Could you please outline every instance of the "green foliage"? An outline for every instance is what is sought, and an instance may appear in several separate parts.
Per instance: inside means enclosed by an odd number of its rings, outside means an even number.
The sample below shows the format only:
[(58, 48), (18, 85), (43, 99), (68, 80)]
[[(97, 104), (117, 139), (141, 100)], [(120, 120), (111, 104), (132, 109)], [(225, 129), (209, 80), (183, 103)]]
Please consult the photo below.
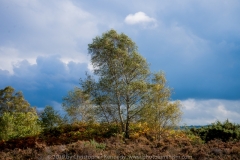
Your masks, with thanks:
[(145, 106), (141, 111), (140, 113), (141, 121), (146, 122), (151, 129), (157, 139), (160, 139), (160, 136), (166, 131), (170, 129), (173, 129), (179, 122), (181, 118), (182, 113), (180, 109), (180, 105), (181, 106), (179, 101), (173, 102), (169, 102), (171, 94), (171, 90), (170, 88), (166, 86), (166, 81), (165, 76), (163, 72), (159, 72), (154, 74), (153, 74), (151, 78), (151, 82), (149, 84), (149, 93), (146, 102)]
[(36, 135), (40, 133), (41, 129), (36, 111), (36, 109), (31, 107), (29, 103), (25, 100), (24, 99), (23, 94), (20, 92), (15, 92), (13, 88), (9, 86), (4, 89), (0, 90), (0, 129), (1, 127), (0, 134), (0, 139), (5, 140), (9, 140), (9, 139), (22, 137)]
[[(136, 44), (127, 36), (124, 34), (117, 34), (115, 30), (111, 30), (105, 33), (100, 37), (93, 38), (93, 43), (89, 45), (89, 52), (91, 55), (91, 60), (94, 67), (94, 73), (99, 76), (99, 82), (95, 82), (92, 77), (88, 77), (86, 81), (82, 81), (82, 85), (83, 91), (85, 91), (91, 95), (92, 100), (98, 107), (103, 114), (102, 115), (107, 118), (107, 121), (112, 120), (121, 124), (122, 129), (125, 133), (125, 137), (129, 137), (129, 126), (133, 121), (146, 120), (155, 126), (167, 126), (171, 122), (175, 124), (180, 116), (179, 103), (168, 103), (170, 95), (170, 90), (165, 85), (166, 80), (163, 74), (153, 74), (152, 82), (148, 80), (151, 76), (149, 66), (144, 58), (138, 53)], [(156, 108), (158, 108), (157, 112), (163, 115), (156, 115)], [(153, 124), (157, 119), (159, 119), (157, 124)], [(159, 106), (163, 106), (160, 109)], [(157, 99), (157, 101), (152, 101)], [(149, 113), (148, 115), (144, 113)]]
[(84, 134), (84, 137), (89, 138), (95, 137), (99, 137), (108, 138), (115, 135), (115, 134), (120, 133), (120, 126), (116, 124), (112, 123), (113, 124), (99, 123), (101, 124), (97, 123), (91, 123), (86, 126), (86, 129), (83, 134)]
[(196, 135), (198, 135), (202, 138), (201, 139), (207, 142), (211, 140), (218, 139), (219, 139), (225, 142), (227, 141), (236, 140), (240, 140), (240, 125), (231, 123), (227, 119), (226, 121), (222, 123), (219, 121), (216, 122), (211, 125), (204, 127), (202, 127), (198, 129), (192, 128), (191, 131), (193, 133)]
[[(121, 123), (122, 129), (125, 133), (126, 137), (129, 137), (129, 125), (133, 118), (136, 114), (142, 107), (141, 102), (143, 101), (142, 97), (146, 94), (147, 85), (146, 80), (148, 76), (149, 72), (149, 68), (147, 63), (145, 59), (138, 53), (136, 44), (125, 34), (118, 34), (115, 30), (110, 30), (102, 35), (101, 37), (97, 37), (93, 39), (93, 43), (89, 44), (89, 54), (91, 54), (91, 61), (93, 65), (94, 69), (94, 73), (99, 77), (98, 88), (96, 89), (100, 90), (96, 96), (92, 97), (93, 101), (100, 100), (98, 106), (104, 114), (113, 115), (112, 119)], [(112, 109), (114, 110), (117, 116), (115, 118), (115, 114), (112, 114)]]
[(120, 129), (121, 130), (119, 125), (117, 124), (111, 123), (113, 124), (103, 125), (106, 127), (103, 127), (103, 137), (110, 138), (108, 137), (114, 136), (119, 133), (120, 133)]
[(53, 128), (50, 130), (44, 130), (41, 134), (40, 136), (44, 139), (51, 139), (51, 137), (57, 137), (64, 140), (69, 139), (66, 141), (72, 142), (78, 140), (87, 140), (95, 138), (100, 138), (100, 139), (104, 138), (108, 138), (117, 134), (120, 133), (120, 126), (117, 124), (112, 123), (114, 124), (100, 123), (102, 124), (96, 123), (89, 123), (77, 122), (79, 123), (68, 124), (64, 124), (58, 127)]
[(92, 43), (88, 45), (89, 54), (91, 55), (91, 60), (93, 67), (94, 74), (99, 77), (95, 78), (87, 74), (87, 78), (84, 80), (80, 80), (80, 84), (81, 88), (76, 88), (68, 93), (68, 96), (64, 98), (63, 106), (68, 115), (76, 121), (74, 122), (81, 120), (86, 122), (85, 118), (90, 108), (92, 108), (90, 115), (97, 119), (98, 122), (116, 123), (120, 125), (121, 132), (125, 132), (125, 137), (129, 139), (130, 133), (130, 124), (141, 121), (146, 121), (153, 126), (157, 126), (158, 134), (160, 133), (160, 129), (176, 125), (181, 115), (179, 102), (169, 103), (171, 91), (166, 85), (166, 80), (164, 74), (160, 73), (152, 74), (150, 72), (148, 63), (138, 52), (136, 44), (126, 35), (122, 33), (118, 34), (115, 30), (111, 30), (101, 35), (94, 38)]
[(67, 96), (64, 97), (62, 105), (64, 110), (65, 110), (69, 118), (69, 121), (72, 123), (80, 121), (84, 122), (93, 121), (94, 121), (93, 107), (90, 103), (89, 101), (89, 97), (87, 94), (83, 93), (81, 89), (77, 88), (76, 87), (73, 91), (69, 91)]
[(3, 115), (4, 112), (11, 112), (9, 113), (18, 112), (34, 112), (35, 110), (35, 108), (31, 108), (29, 103), (25, 100), (23, 95), (22, 92), (15, 92), (14, 88), (10, 87), (12, 86), (8, 86), (5, 88), (0, 90), (0, 116)]
[(11, 113), (7, 112), (4, 112), (2, 116), (0, 118), (0, 129), (1, 127), (0, 134), (0, 139), (3, 140), (7, 140), (15, 138), (38, 135), (40, 133), (41, 129), (40, 125), (38, 122), (38, 117), (36, 113), (30, 112), (24, 112), (26, 113), (20, 112), (15, 112)]
[(192, 132), (191, 129), (185, 126), (183, 131), (182, 131), (188, 138), (193, 145), (198, 144), (203, 144), (204, 142), (201, 138), (200, 136), (195, 133)]
[(56, 112), (52, 106), (46, 106), (43, 112), (41, 113), (39, 119), (40, 117), (41, 124), (44, 129), (54, 129), (52, 128), (56, 127), (60, 126), (63, 122), (63, 120), (59, 113), (57, 111)]

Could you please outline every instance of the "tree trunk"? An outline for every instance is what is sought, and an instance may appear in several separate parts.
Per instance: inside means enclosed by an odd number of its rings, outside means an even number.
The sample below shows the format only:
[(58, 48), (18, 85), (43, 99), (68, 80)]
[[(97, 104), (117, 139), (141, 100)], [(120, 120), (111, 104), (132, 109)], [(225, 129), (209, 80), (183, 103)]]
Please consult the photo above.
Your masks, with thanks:
[(130, 122), (129, 109), (130, 107), (129, 100), (130, 102), (129, 97), (127, 94), (126, 101), (127, 112), (126, 115), (127, 113), (126, 120), (126, 125), (125, 134), (125, 138), (129, 138), (129, 120)]
[(130, 135), (129, 137), (129, 121), (127, 117), (126, 127), (125, 132), (125, 138), (129, 139)]
[(118, 112), (120, 120), (121, 128), (121, 133), (124, 132), (124, 123), (122, 118), (120, 104), (118, 107)]

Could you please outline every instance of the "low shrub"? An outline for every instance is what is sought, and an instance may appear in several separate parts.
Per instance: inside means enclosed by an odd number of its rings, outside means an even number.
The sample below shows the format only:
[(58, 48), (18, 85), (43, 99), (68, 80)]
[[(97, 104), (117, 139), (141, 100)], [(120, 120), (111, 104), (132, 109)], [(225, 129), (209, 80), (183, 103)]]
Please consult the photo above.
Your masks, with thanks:
[(240, 125), (231, 123), (227, 119), (226, 121), (222, 123), (219, 121), (216, 122), (211, 125), (199, 128), (199, 129), (192, 128), (190, 129), (193, 134), (196, 135), (200, 136), (202, 140), (206, 141), (207, 142), (211, 140), (218, 139), (224, 141), (224, 142), (231, 141), (235, 140), (236, 141), (240, 140)]
[(143, 135), (148, 134), (151, 132), (149, 127), (147, 123), (134, 123), (130, 124), (130, 138), (135, 139), (136, 139)]

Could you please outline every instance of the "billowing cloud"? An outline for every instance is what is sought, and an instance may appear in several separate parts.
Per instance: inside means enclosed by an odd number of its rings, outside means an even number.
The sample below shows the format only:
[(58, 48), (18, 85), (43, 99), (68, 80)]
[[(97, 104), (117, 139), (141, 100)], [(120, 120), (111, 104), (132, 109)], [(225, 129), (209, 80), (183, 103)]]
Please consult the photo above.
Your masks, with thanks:
[(18, 65), (18, 63), (26, 58), (28, 62), (28, 63), (32, 64), (36, 64), (36, 58), (30, 55), (28, 57), (27, 55), (23, 56), (23, 54), (17, 49), (13, 47), (8, 47), (0, 46), (0, 57), (1, 55), (0, 64), (0, 69), (8, 71), (11, 74), (15, 73), (13, 71), (13, 69), (14, 65)]
[(36, 58), (39, 56), (60, 55), (62, 61), (67, 62), (72, 61), (82, 63), (87, 63), (89, 59), (86, 54), (87, 52), (87, 45), (90, 41), (98, 32), (97, 23), (97, 19), (90, 13), (81, 8), (81, 6), (75, 4), (71, 1), (60, 0), (56, 2), (46, 3), (38, 0), (34, 1), (20, 1), (11, 0), (7, 1), (1, 2), (0, 9), (0, 19), (6, 23), (0, 23), (0, 30), (1, 34), (0, 43), (0, 69), (8, 70), (11, 74), (13, 71), (12, 64), (18, 63), (18, 61), (26, 60), (32, 64), (36, 63)]
[(228, 119), (231, 122), (236, 123), (240, 123), (240, 118), (239, 120), (240, 114), (240, 101), (238, 100), (230, 100), (212, 99), (204, 100), (189, 99), (185, 100), (182, 100), (183, 112), (184, 112), (182, 124), (193, 125), (207, 125), (215, 122), (218, 120), (222, 122)]
[(156, 26), (156, 21), (155, 19), (148, 16), (143, 12), (138, 12), (134, 14), (131, 14), (127, 15), (125, 19), (125, 23), (130, 24), (128, 25), (143, 24), (154, 24), (152, 25)]
[(79, 85), (79, 79), (85, 77), (85, 72), (88, 71), (88, 65), (85, 63), (77, 63), (72, 61), (65, 63), (61, 61), (59, 56), (50, 56), (46, 57), (37, 57), (36, 64), (31, 64), (26, 60), (20, 61), (15, 65), (13, 66), (13, 70), (14, 74), (9, 74), (9, 72), (5, 70), (0, 70), (0, 77), (1, 81), (0, 86), (1, 89), (7, 86), (11, 86), (15, 88), (16, 91), (22, 91), (25, 97), (30, 103), (31, 105), (39, 107), (43, 107), (46, 105), (54, 105), (62, 102), (62, 98), (66, 95), (68, 91)]

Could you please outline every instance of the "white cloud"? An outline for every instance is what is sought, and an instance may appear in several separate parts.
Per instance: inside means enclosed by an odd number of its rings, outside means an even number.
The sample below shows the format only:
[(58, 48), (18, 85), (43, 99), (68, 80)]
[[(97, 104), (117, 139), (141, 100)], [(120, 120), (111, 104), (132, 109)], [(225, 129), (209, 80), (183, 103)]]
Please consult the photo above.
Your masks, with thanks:
[(0, 57), (1, 55), (0, 62), (0, 69), (9, 71), (12, 75), (13, 73), (12, 60), (15, 59), (16, 61), (16, 58), (19, 54), (18, 50), (14, 49), (16, 48), (1, 47), (0, 45)]
[[(1, 55), (0, 64), (0, 69), (8, 71), (10, 74), (14, 74), (13, 68), (18, 65), (18, 62), (22, 61), (26, 58), (24, 56), (21, 56), (21, 54), (18, 49), (17, 49), (13, 47), (0, 46), (0, 57)], [(30, 64), (36, 64), (36, 59), (31, 56), (27, 56), (29, 57), (25, 59), (27, 59)]]
[[(47, 3), (37, 0), (31, 1), (27, 0), (21, 1), (10, 0), (2, 3), (9, 8), (4, 13), (10, 17), (6, 22), (6, 28), (12, 32), (4, 33), (8, 36), (0, 38), (0, 69), (9, 71), (13, 75), (13, 65), (18, 63), (19, 61), (26, 60), (32, 64), (36, 64), (36, 60), (38, 56), (44, 56), (59, 55), (64, 63), (71, 61), (82, 63), (89, 63), (89, 59), (87, 56), (87, 45), (90, 41), (98, 32), (98, 20), (95, 16), (81, 8), (81, 6), (77, 5), (70, 1), (61, 0)], [(11, 26), (16, 26), (15, 29)], [(1, 41), (5, 43), (1, 44)], [(14, 37), (11, 35), (14, 34)]]
[(147, 24), (152, 23), (155, 27), (156, 25), (156, 21), (155, 19), (148, 16), (143, 12), (138, 12), (134, 14), (129, 14), (125, 19), (125, 23), (130, 24), (128, 25), (143, 24)]
[(205, 125), (210, 124), (218, 120), (222, 122), (229, 118), (230, 122), (236, 123), (240, 123), (240, 100), (228, 100), (214, 99), (204, 100), (189, 99), (181, 101), (183, 106), (183, 114), (184, 112), (182, 124), (193, 125)]

